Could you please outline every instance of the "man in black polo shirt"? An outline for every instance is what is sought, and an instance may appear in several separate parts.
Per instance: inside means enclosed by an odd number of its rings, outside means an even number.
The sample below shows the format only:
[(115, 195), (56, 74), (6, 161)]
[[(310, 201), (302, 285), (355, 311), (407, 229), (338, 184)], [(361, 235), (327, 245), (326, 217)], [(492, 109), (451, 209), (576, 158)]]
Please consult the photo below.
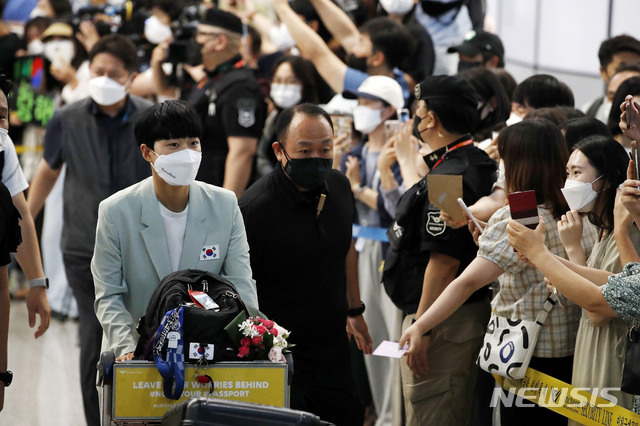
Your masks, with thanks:
[(78, 306), (80, 325), (80, 373), (86, 422), (91, 426), (100, 424), (96, 378), (96, 367), (103, 332), (94, 312), (95, 291), (90, 266), (94, 248), (99, 203), (116, 192), (142, 180), (150, 175), (148, 164), (140, 155), (133, 131), (136, 118), (151, 104), (140, 98), (128, 95), (126, 91), (137, 70), (137, 57), (135, 45), (123, 35), (108, 35), (99, 40), (89, 54), (91, 79), (89, 85), (89, 98), (68, 105), (56, 112), (47, 127), (44, 144), (44, 157), (40, 163), (28, 197), (29, 208), (35, 218), (61, 172), (63, 163), (67, 165), (63, 194), (63, 225), (61, 246), (66, 274)]
[(371, 353), (371, 341), (362, 314), (364, 307), (360, 301), (357, 272), (357, 256), (351, 237), (355, 208), (349, 182), (340, 172), (332, 170), (333, 132), (330, 116), (316, 105), (302, 104), (282, 112), (275, 125), (278, 139), (272, 146), (281, 165), (251, 186), (240, 199), (240, 207), (243, 214), (250, 248), (251, 265), (258, 292), (258, 299), (262, 311), (291, 332), (290, 341), (297, 345), (293, 350), (295, 369), (291, 391), (291, 407), (311, 412), (336, 424), (363, 425), (363, 409), (357, 397), (351, 370), (347, 334), (355, 336), (359, 348), (366, 353)]
[(196, 179), (231, 190), (240, 196), (249, 184), (254, 166), (258, 139), (261, 135), (266, 115), (266, 105), (260, 88), (252, 72), (244, 63), (240, 54), (240, 46), (243, 29), (242, 23), (238, 17), (230, 13), (216, 9), (208, 9), (197, 27), (196, 42), (202, 44), (202, 58), (207, 77), (198, 83), (185, 99), (194, 105), (204, 125), (202, 144), (202, 163)]
[[(386, 255), (383, 279), (387, 291), (392, 283), (404, 298), (400, 307), (407, 315), (403, 323), (403, 331), (429, 307), (449, 284), (476, 256), (477, 248), (467, 228), (451, 229), (440, 218), (440, 209), (429, 202), (427, 181), (430, 175), (461, 175), (463, 183), (463, 199), (467, 205), (473, 204), (481, 197), (489, 194), (496, 177), (496, 163), (481, 150), (474, 146), (470, 135), (479, 120), (475, 90), (468, 82), (457, 77), (432, 76), (416, 86), (416, 98), (419, 102), (414, 121), (414, 130), (432, 151), (423, 158), (431, 172), (408, 190), (399, 201), (395, 220), (388, 233), (391, 246)], [(456, 424), (467, 424), (477, 373), (475, 362), (490, 313), (488, 290), (483, 288), (470, 296), (466, 303), (446, 320), (423, 337), (425, 351), (401, 361), (406, 420), (407, 425)], [(413, 300), (405, 297), (409, 294), (414, 296)], [(397, 303), (397, 295), (390, 297)]]

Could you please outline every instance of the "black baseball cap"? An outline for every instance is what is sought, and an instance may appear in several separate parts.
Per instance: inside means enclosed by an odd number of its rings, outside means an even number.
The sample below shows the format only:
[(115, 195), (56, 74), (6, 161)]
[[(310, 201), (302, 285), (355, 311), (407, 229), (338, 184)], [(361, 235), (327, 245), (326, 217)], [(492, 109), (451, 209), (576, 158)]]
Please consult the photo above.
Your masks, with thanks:
[(438, 75), (431, 76), (415, 86), (415, 98), (418, 100), (423, 100), (427, 101), (435, 99), (446, 100), (451, 102), (455, 102), (477, 109), (477, 101), (478, 97), (475, 90), (468, 81), (457, 76)]
[(489, 52), (501, 59), (504, 57), (504, 48), (500, 39), (497, 35), (483, 31), (471, 31), (466, 35), (463, 43), (457, 46), (448, 47), (448, 53), (458, 52), (468, 56), (475, 56), (485, 52)]
[(215, 26), (229, 31), (234, 33), (243, 34), (243, 24), (239, 17), (231, 13), (217, 9), (211, 8), (206, 11), (200, 20), (200, 24)]

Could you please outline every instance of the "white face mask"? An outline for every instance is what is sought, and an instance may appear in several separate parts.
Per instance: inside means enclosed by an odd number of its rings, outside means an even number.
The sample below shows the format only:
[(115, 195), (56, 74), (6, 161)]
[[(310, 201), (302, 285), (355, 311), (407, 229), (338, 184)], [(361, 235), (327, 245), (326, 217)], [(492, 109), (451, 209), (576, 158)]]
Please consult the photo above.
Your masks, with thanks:
[(105, 76), (91, 78), (89, 81), (88, 89), (90, 97), (99, 105), (106, 106), (114, 105), (124, 99), (126, 95), (126, 86), (119, 83)]
[(409, 12), (412, 8), (414, 4), (414, 0), (380, 0), (379, 2), (382, 7), (387, 13), (391, 14), (400, 15), (404, 15)]
[(382, 122), (381, 111), (376, 109), (361, 105), (359, 105), (354, 109), (353, 116), (353, 121), (355, 129), (360, 132), (364, 134), (368, 134), (374, 131)]
[(8, 130), (4, 129), (5, 128), (0, 128), (0, 150), (4, 150), (6, 147), (6, 143), (8, 136)]
[(75, 47), (73, 41), (69, 40), (55, 40), (44, 43), (43, 55), (51, 62), (54, 67), (59, 67), (70, 64), (75, 54)]
[(287, 108), (298, 104), (302, 98), (302, 86), (297, 84), (271, 84), (270, 97), (279, 108)]
[(28, 44), (27, 49), (27, 53), (31, 55), (38, 55), (43, 54), (44, 50), (44, 43), (39, 39), (35, 39)]
[(269, 36), (272, 42), (278, 51), (282, 51), (288, 49), (292, 47), (296, 44), (289, 31), (287, 27), (283, 22), (278, 26), (275, 25), (270, 28), (269, 32)]
[(155, 44), (159, 44), (163, 42), (173, 35), (170, 26), (161, 23), (159, 19), (154, 15), (153, 15), (145, 21), (144, 34), (146, 38), (150, 43)]
[(191, 149), (185, 149), (168, 155), (158, 155), (152, 150), (158, 157), (152, 166), (158, 175), (168, 184), (174, 186), (185, 186), (190, 184), (195, 180), (201, 161), (202, 153)]
[(597, 179), (590, 183), (586, 183), (571, 179), (567, 179), (564, 186), (561, 190), (570, 209), (580, 212), (588, 212), (592, 209), (597, 193), (592, 187), (592, 184), (599, 180), (603, 176), (597, 177)]

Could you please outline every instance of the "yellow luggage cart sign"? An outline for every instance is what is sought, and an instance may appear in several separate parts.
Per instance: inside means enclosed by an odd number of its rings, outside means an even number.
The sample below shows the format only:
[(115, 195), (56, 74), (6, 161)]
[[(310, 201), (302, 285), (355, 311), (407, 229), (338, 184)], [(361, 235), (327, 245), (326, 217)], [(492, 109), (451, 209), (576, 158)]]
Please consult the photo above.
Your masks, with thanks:
[(199, 369), (200, 373), (210, 375), (214, 384), (213, 394), (209, 395), (210, 384), (199, 383), (196, 379), (196, 369), (194, 364), (187, 364), (185, 370), (185, 380), (183, 393), (179, 400), (172, 400), (165, 397), (163, 391), (163, 380), (154, 363), (150, 362), (131, 361), (114, 364), (113, 381), (112, 418), (116, 420), (121, 419), (161, 419), (168, 409), (185, 400), (195, 397), (210, 397), (282, 407), (289, 407), (288, 372), (286, 364), (266, 362), (222, 362), (207, 366), (204, 373)]

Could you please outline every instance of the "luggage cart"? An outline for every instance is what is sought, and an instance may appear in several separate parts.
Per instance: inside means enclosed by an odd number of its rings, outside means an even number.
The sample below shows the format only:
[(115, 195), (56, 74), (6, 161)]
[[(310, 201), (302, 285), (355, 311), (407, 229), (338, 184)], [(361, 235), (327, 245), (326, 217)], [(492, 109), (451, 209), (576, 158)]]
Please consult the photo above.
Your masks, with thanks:
[[(136, 361), (116, 362), (113, 352), (103, 352), (98, 365), (98, 386), (102, 388), (101, 402), (102, 426), (160, 425), (164, 414), (173, 407), (188, 399), (208, 397), (227, 400), (261, 404), (285, 408), (289, 408), (289, 390), (293, 373), (293, 361), (290, 354), (286, 354), (287, 363), (274, 363), (267, 361), (239, 362), (221, 362), (207, 365), (185, 364), (185, 384), (182, 396), (178, 401), (165, 398), (162, 386), (163, 380), (156, 367), (155, 363), (150, 361)], [(199, 383), (195, 377), (199, 374), (205, 374), (211, 377), (213, 386), (208, 383)]]

